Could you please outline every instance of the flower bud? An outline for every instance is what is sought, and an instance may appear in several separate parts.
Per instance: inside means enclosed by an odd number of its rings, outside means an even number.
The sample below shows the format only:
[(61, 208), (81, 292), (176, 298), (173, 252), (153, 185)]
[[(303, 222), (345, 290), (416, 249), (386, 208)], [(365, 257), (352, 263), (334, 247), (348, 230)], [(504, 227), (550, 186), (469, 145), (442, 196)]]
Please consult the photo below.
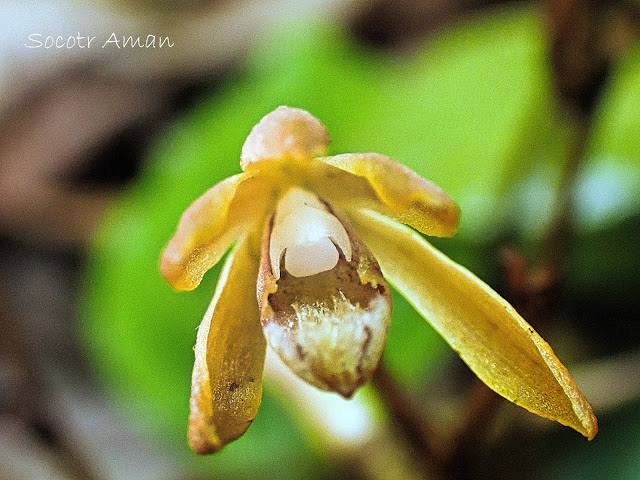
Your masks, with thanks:
[(313, 116), (305, 110), (283, 106), (281, 106), (262, 118), (260, 122), (254, 126), (242, 147), (240, 165), (243, 171), (250, 165), (268, 160), (281, 159), (305, 160), (324, 155), (330, 142), (329, 136), (323, 125)]

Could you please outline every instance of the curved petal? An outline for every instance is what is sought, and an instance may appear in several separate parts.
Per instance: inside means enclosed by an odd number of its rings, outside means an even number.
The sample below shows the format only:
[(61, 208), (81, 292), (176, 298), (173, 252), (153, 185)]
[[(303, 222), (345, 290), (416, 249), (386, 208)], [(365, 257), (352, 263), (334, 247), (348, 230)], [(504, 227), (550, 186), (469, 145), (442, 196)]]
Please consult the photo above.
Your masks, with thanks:
[(256, 416), (261, 399), (263, 370), (266, 350), (266, 343), (260, 322), (256, 293), (256, 280), (260, 256), (256, 246), (247, 240), (242, 241), (231, 253), (220, 276), (214, 297), (198, 330), (195, 352), (195, 362), (193, 371), (188, 436), (190, 446), (196, 453), (205, 454), (220, 450), (224, 445), (243, 434)]
[(452, 236), (456, 229), (459, 217), (459, 209), (447, 194), (434, 184), (426, 180), (410, 169), (388, 157), (373, 153), (355, 153), (320, 158), (326, 163), (358, 176), (366, 179), (386, 209), (381, 209), (371, 206), (375, 210), (413, 227), (423, 233), (434, 236)]
[(232, 243), (237, 240), (240, 236), (253, 221), (257, 221), (264, 212), (267, 203), (262, 199), (269, 199), (268, 184), (263, 179), (243, 173), (228, 178), (217, 184), (206, 192), (187, 208), (181, 218), (176, 231), (163, 252), (160, 263), (160, 270), (165, 279), (177, 290), (192, 290), (198, 286), (204, 274), (217, 263)]
[(565, 367), (557, 358), (549, 346), (505, 300), (470, 272), (452, 261), (429, 245), (425, 240), (413, 231), (377, 214), (364, 212), (351, 220), (353, 225), (374, 253), (386, 277), (441, 334), (482, 381), (499, 394), (534, 413), (571, 427), (591, 439), (597, 434), (597, 421), (589, 404), (579, 390)]

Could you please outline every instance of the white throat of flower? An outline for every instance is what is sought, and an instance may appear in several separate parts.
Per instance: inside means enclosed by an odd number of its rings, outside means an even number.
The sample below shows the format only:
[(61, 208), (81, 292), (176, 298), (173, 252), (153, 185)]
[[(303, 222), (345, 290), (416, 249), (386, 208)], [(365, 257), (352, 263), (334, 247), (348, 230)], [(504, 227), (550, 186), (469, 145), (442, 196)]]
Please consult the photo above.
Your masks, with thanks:
[(349, 237), (343, 225), (314, 194), (295, 187), (287, 191), (278, 204), (271, 234), (269, 253), (271, 268), (276, 279), (280, 279), (280, 268), (283, 255), (285, 270), (295, 277), (311, 276), (334, 268), (339, 260), (338, 247), (347, 261), (351, 261), (352, 249)]

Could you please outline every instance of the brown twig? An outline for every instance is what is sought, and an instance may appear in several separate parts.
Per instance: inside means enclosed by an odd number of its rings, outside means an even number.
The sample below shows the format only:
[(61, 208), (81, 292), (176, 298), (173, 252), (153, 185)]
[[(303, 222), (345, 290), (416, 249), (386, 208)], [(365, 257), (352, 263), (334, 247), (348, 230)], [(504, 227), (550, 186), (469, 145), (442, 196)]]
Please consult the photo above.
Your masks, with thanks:
[(448, 453), (441, 469), (447, 473), (446, 478), (453, 480), (471, 480), (475, 478), (475, 466), (478, 460), (479, 448), (486, 436), (487, 431), (493, 423), (494, 415), (498, 410), (503, 399), (476, 378), (468, 389), (467, 400), (464, 410), (464, 418), (462, 426), (452, 443), (453, 447)]
[(427, 469), (432, 471), (440, 477), (445, 478), (442, 474), (441, 467), (447, 454), (445, 441), (417, 406), (419, 404), (405, 388), (396, 381), (381, 361), (372, 379), (373, 384), (379, 392), (391, 416), (392, 422), (397, 429), (419, 455), (420, 461), (424, 463)]

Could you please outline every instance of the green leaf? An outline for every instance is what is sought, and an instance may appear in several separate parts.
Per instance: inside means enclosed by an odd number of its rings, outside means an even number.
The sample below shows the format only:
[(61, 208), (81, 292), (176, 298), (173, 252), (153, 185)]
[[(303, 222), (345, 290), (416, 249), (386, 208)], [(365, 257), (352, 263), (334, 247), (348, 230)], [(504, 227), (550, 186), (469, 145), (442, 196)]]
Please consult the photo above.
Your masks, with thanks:
[(581, 232), (591, 232), (610, 227), (640, 212), (640, 159), (640, 91), (640, 46), (629, 52), (614, 69), (603, 99), (598, 106), (594, 130), (591, 140), (587, 159), (579, 175), (575, 193), (576, 225)]

